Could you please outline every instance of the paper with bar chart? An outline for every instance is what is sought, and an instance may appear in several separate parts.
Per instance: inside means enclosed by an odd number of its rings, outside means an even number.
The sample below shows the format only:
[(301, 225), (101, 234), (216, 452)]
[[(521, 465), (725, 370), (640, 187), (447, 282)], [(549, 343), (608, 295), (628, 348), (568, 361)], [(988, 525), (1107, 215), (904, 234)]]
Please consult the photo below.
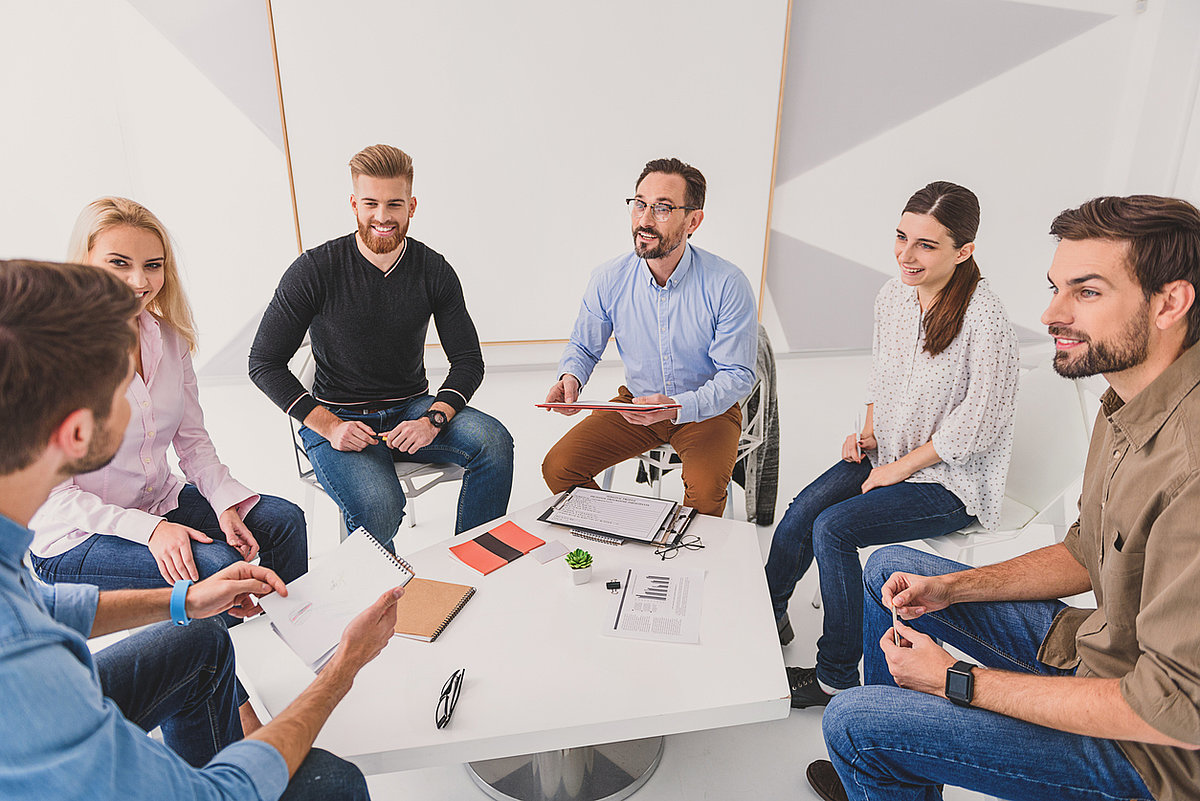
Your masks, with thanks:
[(616, 595), (608, 622), (606, 633), (611, 636), (676, 643), (698, 643), (704, 574), (701, 570), (654, 568), (627, 569), (620, 592)]

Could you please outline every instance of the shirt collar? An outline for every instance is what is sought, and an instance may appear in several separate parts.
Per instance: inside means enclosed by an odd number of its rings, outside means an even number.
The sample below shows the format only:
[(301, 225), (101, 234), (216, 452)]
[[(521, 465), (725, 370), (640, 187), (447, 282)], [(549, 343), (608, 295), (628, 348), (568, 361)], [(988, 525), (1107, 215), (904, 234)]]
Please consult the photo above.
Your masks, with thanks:
[(1135, 448), (1139, 449), (1154, 436), (1183, 400), (1200, 382), (1200, 343), (1188, 349), (1130, 401), (1124, 402), (1111, 387), (1101, 397), (1102, 410), (1113, 426), (1118, 429)]
[(161, 324), (149, 311), (143, 311), (138, 316), (139, 335), (144, 382), (148, 385), (151, 381), (161, 360), (163, 350)]
[[(694, 252), (689, 243), (685, 242), (684, 245), (685, 250), (678, 264), (665, 285), (665, 288), (673, 288), (679, 284), (683, 279), (692, 266)], [(645, 268), (645, 275), (646, 279), (653, 288), (658, 288), (658, 284), (645, 260), (641, 258), (641, 262)]]
[(4, 564), (13, 568), (19, 568), (24, 554), (28, 549), (33, 539), (33, 532), (0, 514), (0, 564)]

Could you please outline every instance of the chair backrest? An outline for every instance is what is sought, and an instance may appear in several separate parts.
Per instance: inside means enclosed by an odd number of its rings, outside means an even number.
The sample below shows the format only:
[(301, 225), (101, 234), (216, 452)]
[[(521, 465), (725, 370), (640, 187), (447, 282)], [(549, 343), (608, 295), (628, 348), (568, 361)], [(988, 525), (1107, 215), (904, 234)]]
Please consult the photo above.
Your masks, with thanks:
[(1082, 474), (1087, 454), (1089, 421), (1085, 420), (1079, 387), (1075, 381), (1061, 378), (1049, 366), (1041, 366), (1022, 372), (1015, 413), (1013, 452), (1007, 481), (1006, 496), (1039, 512), (1059, 497)]
[[(306, 339), (289, 362), (289, 369), (298, 379), (305, 389), (311, 391), (315, 377), (315, 360), (312, 354), (311, 343)], [(301, 480), (311, 483), (315, 481), (315, 472), (307, 457), (303, 442), (299, 435), (296, 420), (289, 413), (288, 417), (298, 475)]]

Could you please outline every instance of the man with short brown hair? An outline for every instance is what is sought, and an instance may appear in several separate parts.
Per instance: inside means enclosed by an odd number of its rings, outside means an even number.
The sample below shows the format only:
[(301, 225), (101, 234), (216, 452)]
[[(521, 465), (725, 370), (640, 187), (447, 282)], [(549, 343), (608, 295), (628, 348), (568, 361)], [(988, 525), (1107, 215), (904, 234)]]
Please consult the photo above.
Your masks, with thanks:
[(703, 514), (721, 515), (741, 433), (741, 401), (754, 386), (757, 345), (757, 320), (755, 300), (747, 278), (734, 264), (687, 243), (704, 218), (706, 183), (700, 170), (673, 157), (647, 162), (635, 186), (635, 197), (627, 199), (632, 216), (633, 251), (593, 270), (571, 337), (558, 366), (559, 377), (546, 396), (546, 403), (575, 402), (613, 335), (624, 366), (626, 382), (614, 400), (642, 404), (678, 404), (678, 408), (649, 412), (596, 411), (567, 432), (545, 457), (541, 470), (548, 487), (556, 493), (574, 486), (596, 487), (595, 476), (604, 469), (667, 442), (681, 458), (686, 504)]
[[(88, 584), (40, 584), (21, 562), (33, 538), (27, 523), (55, 485), (76, 472), (99, 469), (115, 456), (131, 414), (126, 392), (132, 378), (137, 299), (122, 282), (101, 268), (0, 260), (0, 609), (0, 799), (28, 801), (86, 799), (133, 801), (167, 798), (260, 799), (367, 799), (367, 786), (358, 768), (310, 745), (330, 713), (349, 689), (359, 670), (377, 655), (392, 637), (400, 588), (391, 590), (348, 625), (336, 654), (310, 687), (272, 721), (243, 739), (237, 701), (234, 655), (220, 612), (243, 617), (260, 612), (252, 596), (287, 590), (272, 570), (240, 561), (200, 582), (180, 581), (172, 589), (100, 591)], [(85, 638), (142, 626), (147, 627), (92, 655)], [(166, 746), (145, 734), (160, 726)]]
[[(303, 425), (299, 432), (319, 481), (342, 511), (349, 531), (361, 526), (389, 548), (404, 515), (405, 497), (395, 471), (395, 461), (451, 463), (464, 467), (455, 531), (459, 533), (504, 515), (512, 488), (513, 440), (501, 422), (467, 405), (483, 378), (484, 365), (478, 337), (466, 306), (459, 278), (443, 256), (406, 234), (418, 203), (412, 192), (413, 162), (405, 152), (388, 145), (373, 145), (356, 154), (349, 163), (353, 190), (349, 202), (357, 223), (357, 232), (331, 240), (302, 254), (285, 273), (263, 317), (250, 353), (250, 377), (273, 402)], [(430, 395), (424, 362), (425, 337), (431, 317), (451, 369), (435, 395)], [(317, 371), (311, 392), (288, 370), (288, 363), (308, 334)]]
[[(995, 565), (975, 569), (897, 545), (873, 553), (865, 569), (864, 651), (867, 685), (842, 692), (830, 702), (822, 724), (832, 761), (809, 765), (808, 779), (823, 799), (932, 799), (937, 784), (950, 784), (1009, 799), (1196, 799), (1200, 780), (1200, 577), (1200, 353), (1196, 287), (1200, 285), (1200, 211), (1182, 200), (1147, 195), (1099, 198), (1059, 214), (1050, 230), (1060, 241), (1048, 274), (1053, 297), (1042, 318), (1055, 342), (1054, 368), (1066, 378), (1103, 374), (1110, 386), (1101, 401), (1085, 468), (1079, 518), (1062, 542)], [(1056, 599), (1094, 591), (1098, 609), (1075, 609)], [(936, 640), (962, 650), (973, 661), (956, 661)], [(892, 625), (893, 605), (902, 621)]]

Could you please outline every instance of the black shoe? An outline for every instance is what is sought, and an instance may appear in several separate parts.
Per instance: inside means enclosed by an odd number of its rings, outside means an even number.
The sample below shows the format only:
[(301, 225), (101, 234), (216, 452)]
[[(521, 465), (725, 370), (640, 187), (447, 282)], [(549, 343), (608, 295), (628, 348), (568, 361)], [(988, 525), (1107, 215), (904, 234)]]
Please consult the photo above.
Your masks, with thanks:
[(786, 611), (783, 616), (777, 620), (777, 627), (779, 639), (781, 646), (787, 646), (794, 638), (794, 632), (790, 623), (790, 619)]
[(818, 760), (813, 762), (807, 767), (806, 776), (813, 790), (825, 801), (848, 801), (848, 797), (832, 763), (827, 760)]
[(791, 695), (791, 707), (797, 709), (827, 705), (833, 696), (823, 691), (818, 683), (815, 668), (786, 667)]

